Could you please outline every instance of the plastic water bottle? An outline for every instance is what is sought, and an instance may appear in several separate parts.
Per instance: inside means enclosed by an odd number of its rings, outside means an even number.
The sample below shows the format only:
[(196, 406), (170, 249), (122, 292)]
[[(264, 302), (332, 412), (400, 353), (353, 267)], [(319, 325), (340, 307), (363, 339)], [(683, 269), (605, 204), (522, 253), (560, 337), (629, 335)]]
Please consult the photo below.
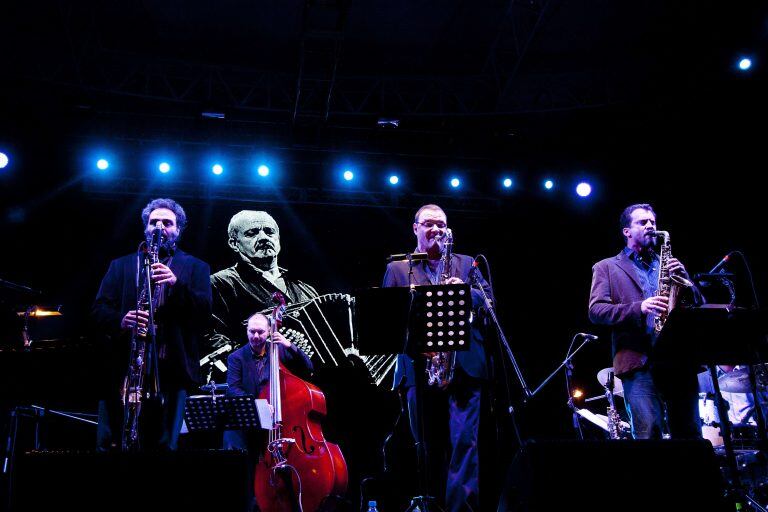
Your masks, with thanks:
[(370, 500), (368, 503), (368, 507), (367, 512), (378, 512), (377, 503), (375, 500)]

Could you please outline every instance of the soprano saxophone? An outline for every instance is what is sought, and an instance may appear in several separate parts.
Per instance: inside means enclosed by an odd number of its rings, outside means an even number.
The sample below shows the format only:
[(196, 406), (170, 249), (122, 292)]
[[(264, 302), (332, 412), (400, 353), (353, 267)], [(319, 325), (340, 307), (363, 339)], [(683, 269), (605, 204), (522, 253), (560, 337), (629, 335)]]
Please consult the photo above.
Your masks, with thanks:
[[(453, 379), (455, 366), (456, 352), (453, 351), (449, 352), (436, 352), (427, 359), (426, 372), (427, 373), (428, 385), (436, 385), (442, 388), (447, 387)], [(440, 277), (440, 282), (445, 284), (451, 276), (452, 266), (453, 234), (449, 227), (443, 236), (444, 242), (441, 258), (442, 271)]]

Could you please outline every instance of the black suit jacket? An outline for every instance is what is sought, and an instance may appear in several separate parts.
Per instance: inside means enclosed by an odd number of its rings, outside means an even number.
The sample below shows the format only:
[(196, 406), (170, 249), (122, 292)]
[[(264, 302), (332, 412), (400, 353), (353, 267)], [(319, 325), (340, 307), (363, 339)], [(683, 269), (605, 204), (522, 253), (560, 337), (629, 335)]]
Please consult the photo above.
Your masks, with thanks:
[[(488, 377), (485, 351), (483, 347), (484, 335), (482, 326), (485, 317), (482, 313), (485, 308), (481, 292), (473, 288), (471, 292), (475, 317), (472, 324), (469, 350), (457, 352), (456, 361), (456, 366), (472, 377), (483, 379)], [(387, 287), (399, 287), (410, 286), (409, 279), (409, 266), (407, 261), (395, 261), (388, 264), (382, 286)], [(412, 359), (404, 354), (399, 354), (397, 361), (394, 378), (394, 386), (404, 385), (409, 386), (415, 385)], [(473, 260), (470, 256), (459, 254), (452, 254), (451, 277), (458, 277), (468, 284)], [(417, 285), (431, 285), (430, 278), (424, 269), (427, 262), (416, 262), (414, 266), (413, 282)], [(492, 300), (492, 291), (489, 285), (476, 268), (479, 276), (479, 282), (488, 295)]]
[[(199, 346), (202, 340), (202, 334), (209, 324), (211, 316), (210, 270), (208, 264), (180, 250), (176, 250), (169, 266), (178, 279), (173, 287), (165, 287), (163, 304), (158, 307), (155, 317), (158, 328), (157, 338), (159, 345), (165, 345), (166, 358), (161, 361), (162, 367), (168, 368), (165, 374), (161, 373), (161, 386), (183, 387), (200, 381), (199, 358)], [(121, 320), (127, 311), (136, 309), (136, 290), (137, 254), (130, 254), (112, 261), (103, 279), (92, 309), (92, 320), (95, 328), (105, 336), (107, 357), (107, 376), (112, 387), (123, 378), (128, 367), (128, 358), (131, 332), (120, 328)]]
[[(250, 395), (258, 396), (262, 388), (269, 380), (269, 374), (270, 366), (268, 353), (261, 364), (248, 343), (228, 356), (227, 363), (228, 370), (227, 374), (228, 394), (235, 396)], [(278, 347), (280, 359), (290, 371), (300, 378), (307, 379), (310, 375), (313, 368), (312, 364), (305, 354), (294, 345), (288, 350), (282, 345)]]

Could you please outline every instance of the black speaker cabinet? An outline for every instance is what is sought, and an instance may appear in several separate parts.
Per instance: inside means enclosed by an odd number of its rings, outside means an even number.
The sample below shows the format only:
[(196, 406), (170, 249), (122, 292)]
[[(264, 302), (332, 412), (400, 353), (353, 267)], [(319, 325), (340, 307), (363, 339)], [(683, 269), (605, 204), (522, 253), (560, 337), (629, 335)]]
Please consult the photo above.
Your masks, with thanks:
[(724, 484), (712, 447), (707, 441), (674, 441), (670, 440), (646, 441), (606, 441), (551, 441), (526, 443), (512, 462), (499, 503), (498, 512), (547, 512), (559, 510), (644, 511), (724, 511), (725, 507), (723, 498)]
[(239, 452), (217, 451), (197, 451), (191, 452), (90, 454), (42, 452), (18, 455), (13, 477), (12, 512), (48, 511), (52, 510), (153, 512), (160, 511), (240, 512), (246, 509), (248, 474), (245, 455)]

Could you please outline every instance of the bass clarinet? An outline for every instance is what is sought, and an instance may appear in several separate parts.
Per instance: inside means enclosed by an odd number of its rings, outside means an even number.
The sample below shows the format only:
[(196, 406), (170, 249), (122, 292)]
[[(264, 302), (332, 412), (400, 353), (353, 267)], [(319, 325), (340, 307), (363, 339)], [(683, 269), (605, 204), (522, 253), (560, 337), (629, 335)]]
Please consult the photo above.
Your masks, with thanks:
[[(137, 451), (140, 447), (140, 420), (142, 405), (145, 400), (158, 396), (159, 392), (158, 372), (152, 367), (157, 364), (155, 339), (156, 329), (154, 322), (154, 316), (162, 290), (162, 285), (151, 283), (151, 266), (159, 261), (159, 249), (164, 239), (162, 222), (158, 220), (148, 242), (142, 243), (142, 260), (136, 282), (142, 285), (137, 296), (136, 311), (149, 312), (149, 323), (145, 328), (137, 324), (132, 331), (128, 369), (122, 386), (121, 395), (123, 411), (122, 450), (127, 451)], [(153, 378), (150, 389), (145, 389), (145, 382), (148, 372)]]

